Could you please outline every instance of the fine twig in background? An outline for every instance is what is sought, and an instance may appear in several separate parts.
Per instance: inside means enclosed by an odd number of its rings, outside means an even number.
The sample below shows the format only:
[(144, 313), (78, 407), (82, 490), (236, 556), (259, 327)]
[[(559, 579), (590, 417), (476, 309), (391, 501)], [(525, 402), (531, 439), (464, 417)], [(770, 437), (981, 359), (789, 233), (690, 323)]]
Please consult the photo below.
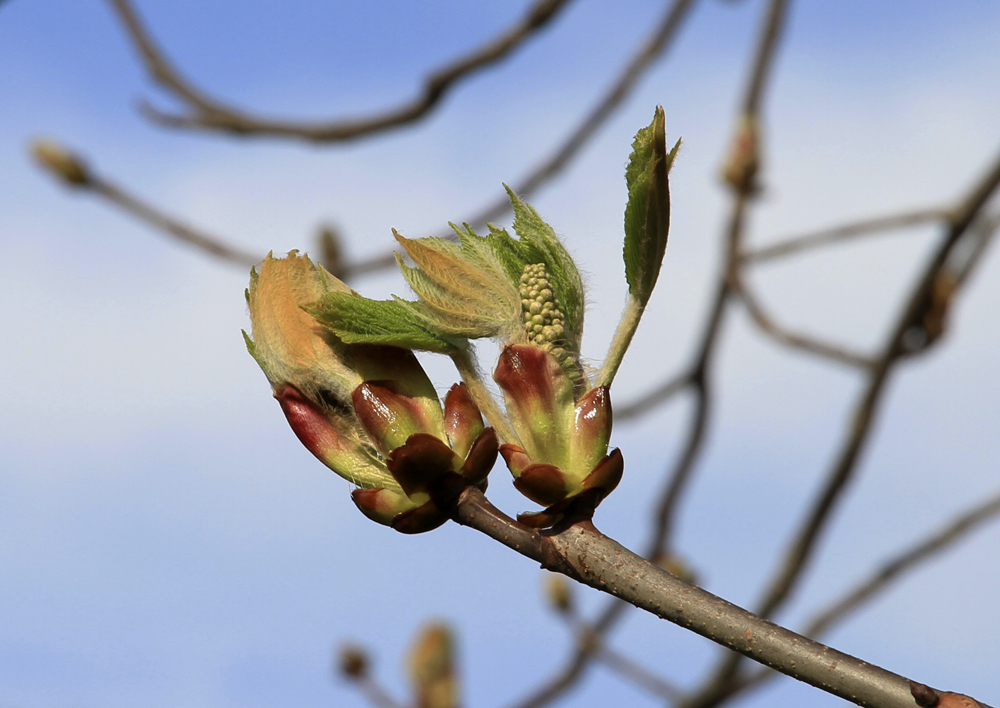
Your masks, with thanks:
[[(800, 581), (836, 505), (854, 475), (861, 452), (872, 430), (872, 425), (891, 373), (902, 359), (919, 351), (908, 348), (909, 335), (915, 331), (924, 331), (925, 317), (932, 311), (934, 286), (949, 257), (967, 234), (977, 235), (975, 229), (969, 229), (1000, 184), (1000, 157), (998, 157), (966, 197), (952, 212), (949, 227), (918, 278), (878, 358), (856, 403), (846, 438), (810, 510), (791, 539), (788, 547), (756, 610), (756, 614), (764, 618), (772, 617), (785, 603)], [(728, 699), (740, 685), (738, 678), (742, 657), (736, 654), (728, 654), (690, 702), (691, 708), (710, 708)], [(924, 340), (929, 344), (933, 339), (928, 337)]]
[(176, 239), (193, 246), (201, 252), (245, 267), (253, 265), (260, 261), (261, 257), (225, 243), (221, 240), (202, 233), (150, 206), (136, 197), (93, 172), (86, 160), (57, 142), (47, 139), (38, 139), (33, 142), (31, 149), (33, 156), (41, 168), (70, 188), (100, 195), (146, 223), (154, 226)]
[(821, 230), (804, 235), (781, 240), (775, 244), (754, 249), (741, 254), (740, 259), (744, 264), (755, 264), (802, 252), (806, 250), (838, 243), (859, 237), (877, 234), (910, 226), (936, 221), (946, 221), (950, 213), (945, 209), (936, 209), (921, 209), (868, 219)]
[(598, 661), (627, 681), (671, 703), (678, 701), (682, 694), (678, 687), (644, 666), (614, 649), (605, 642), (600, 632), (586, 622), (570, 607), (559, 613), (575, 636), (577, 645), (582, 652), (593, 657)]
[(670, 703), (674, 703), (679, 700), (681, 693), (677, 687), (637, 662), (606, 645), (600, 644), (596, 653), (598, 661), (628, 681), (652, 694), (657, 696)]
[(811, 637), (819, 636), (885, 590), (905, 573), (913, 570), (920, 564), (926, 562), (968, 536), (979, 527), (1000, 515), (1000, 494), (996, 494), (984, 501), (978, 503), (927, 537), (893, 558), (879, 568), (866, 580), (859, 583), (841, 599), (833, 603), (806, 623), (803, 633)]
[(853, 352), (841, 346), (827, 343), (790, 330), (776, 323), (770, 315), (766, 312), (750, 289), (745, 279), (741, 278), (736, 286), (739, 296), (752, 320), (761, 332), (780, 344), (812, 354), (832, 361), (863, 369), (869, 369), (875, 364), (871, 357)]
[[(677, 465), (671, 474), (656, 512), (653, 533), (646, 554), (647, 559), (670, 555), (673, 526), (678, 505), (704, 441), (710, 409), (711, 392), (710, 369), (724, 319), (727, 304), (734, 292), (734, 276), (739, 266), (738, 260), (748, 208), (756, 193), (756, 166), (760, 162), (756, 152), (759, 148), (754, 144), (753, 168), (746, 178), (733, 185), (734, 192), (732, 208), (725, 235), (725, 264), (719, 280), (713, 305), (692, 374), (692, 384), (697, 395), (693, 420), (687, 439), (687, 443)], [(788, 0), (771, 0), (767, 7), (742, 105), (741, 124), (759, 125), (759, 107), (772, 68), (788, 7)]]
[[(642, 43), (621, 73), (601, 99), (552, 154), (513, 187), (519, 195), (526, 197), (560, 174), (629, 95), (643, 75), (670, 45), (696, 0), (673, 0), (659, 23), (646, 41)], [(111, 0), (156, 80), (186, 98), (188, 102), (208, 112), (215, 102), (200, 95), (178, 77), (178, 73), (171, 68), (143, 28), (128, 0)], [(378, 256), (341, 264), (340, 277), (347, 279), (395, 267), (394, 250)], [(510, 210), (509, 200), (503, 197), (462, 222), (477, 227), (504, 217)], [(454, 238), (450, 231), (439, 234), (445, 238)]]
[[(831, 603), (805, 624), (802, 634), (816, 639), (885, 592), (906, 575), (966, 538), (981, 526), (1000, 516), (1000, 494), (997, 494), (963, 512), (950, 522), (880, 566), (864, 580), (856, 584), (840, 598)], [(742, 679), (737, 693), (760, 685), (780, 675), (762, 668)]]
[(226, 244), (220, 239), (201, 233), (154, 208), (113, 184), (95, 176), (92, 180), (91, 190), (107, 199), (132, 215), (181, 241), (198, 249), (206, 254), (248, 268), (258, 263), (264, 257)]
[(986, 251), (992, 243), (1000, 226), (1000, 212), (979, 219), (972, 228), (977, 232), (969, 247), (963, 251), (956, 249), (955, 255), (951, 260), (958, 263), (949, 262), (948, 268), (954, 275), (956, 288), (960, 287), (966, 283), (979, 264), (983, 261)]
[(1000, 158), (998, 158), (960, 206), (956, 209), (949, 229), (917, 280), (909, 299), (890, 335), (881, 355), (869, 378), (868, 384), (856, 407), (850, 434), (829, 476), (826, 488), (788, 551), (784, 564), (765, 595), (758, 614), (767, 618), (781, 607), (801, 575), (835, 502), (851, 477), (859, 454), (867, 438), (882, 394), (894, 364), (905, 355), (913, 353), (906, 349), (906, 336), (911, 329), (919, 326), (930, 304), (931, 291), (938, 274), (947, 261), (949, 255), (967, 232), (975, 219), (1000, 184)]
[(689, 386), (692, 378), (688, 371), (668, 379), (658, 386), (643, 394), (638, 398), (621, 406), (616, 406), (614, 411), (615, 421), (620, 422), (639, 418), (649, 411), (657, 407), (685, 389)]
[[(668, 48), (696, 0), (672, 0), (657, 26), (647, 39), (638, 48), (621, 73), (594, 107), (551, 155), (536, 166), (528, 175), (512, 184), (512, 189), (523, 198), (527, 198), (562, 172), (631, 93), (642, 76)], [(462, 222), (476, 228), (505, 217), (510, 211), (510, 200), (503, 196)], [(348, 275), (359, 275), (389, 268), (395, 265), (394, 251), (352, 264), (348, 268)], [(454, 233), (449, 230), (436, 235), (441, 238), (454, 239)]]
[(539, 0), (518, 23), (476, 50), (429, 75), (425, 81), (422, 94), (411, 101), (400, 106), (372, 116), (337, 121), (301, 122), (260, 118), (225, 104), (197, 89), (172, 66), (139, 19), (129, 0), (110, 0), (153, 80), (187, 105), (191, 112), (186, 115), (168, 114), (144, 102), (141, 109), (149, 118), (165, 126), (219, 131), (240, 135), (269, 135), (303, 139), (318, 142), (346, 141), (412, 123), (428, 114), (456, 83), (478, 70), (502, 60), (545, 25), (567, 4), (569, 0)]

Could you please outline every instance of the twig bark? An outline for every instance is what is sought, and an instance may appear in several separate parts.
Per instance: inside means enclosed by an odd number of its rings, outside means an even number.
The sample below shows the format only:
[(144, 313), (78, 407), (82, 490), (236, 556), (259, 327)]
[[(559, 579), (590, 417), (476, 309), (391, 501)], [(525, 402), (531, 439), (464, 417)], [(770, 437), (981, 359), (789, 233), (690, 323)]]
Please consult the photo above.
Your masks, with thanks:
[[(903, 577), (968, 537), (978, 528), (1000, 515), (1000, 494), (996, 494), (962, 513), (950, 522), (889, 560), (839, 598), (817, 613), (805, 625), (801, 633), (814, 639), (818, 638), (890, 588)], [(778, 676), (773, 671), (762, 669), (743, 677), (733, 696), (760, 685)]]
[[(986, 173), (953, 211), (949, 227), (918, 278), (872, 369), (856, 404), (848, 433), (826, 479), (811, 508), (792, 538), (787, 549), (756, 610), (759, 617), (770, 618), (783, 607), (800, 581), (833, 510), (855, 474), (860, 455), (871, 433), (871, 428), (891, 374), (902, 358), (920, 351), (908, 345), (911, 333), (924, 331), (926, 315), (932, 310), (934, 287), (951, 254), (970, 231), (970, 227), (1000, 184), (1000, 156), (997, 157)], [(737, 676), (742, 657), (728, 654), (687, 705), (691, 708), (710, 708), (727, 699), (739, 686)], [(930, 344), (934, 338), (926, 337), (920, 341)]]
[(607, 593), (743, 654), (774, 669), (859, 705), (875, 708), (913, 708), (915, 704), (907, 679), (830, 648), (782, 628), (682, 580), (638, 556), (601, 533), (589, 521), (580, 521), (565, 528), (543, 533), (524, 527), (497, 510), (477, 489), (470, 487), (460, 497), (454, 517), (457, 522), (476, 529), (547, 568)]
[(476, 50), (429, 75), (425, 81), (422, 93), (410, 101), (397, 107), (372, 116), (333, 121), (305, 122), (266, 119), (232, 107), (196, 88), (171, 64), (142, 23), (129, 0), (110, 0), (152, 78), (188, 106), (190, 112), (186, 115), (166, 113), (145, 102), (142, 107), (143, 113), (158, 123), (172, 127), (217, 131), (240, 135), (267, 135), (303, 139), (315, 142), (346, 141), (412, 123), (427, 115), (453, 86), (476, 71), (502, 60), (553, 19), (569, 0), (538, 0), (520, 21)]

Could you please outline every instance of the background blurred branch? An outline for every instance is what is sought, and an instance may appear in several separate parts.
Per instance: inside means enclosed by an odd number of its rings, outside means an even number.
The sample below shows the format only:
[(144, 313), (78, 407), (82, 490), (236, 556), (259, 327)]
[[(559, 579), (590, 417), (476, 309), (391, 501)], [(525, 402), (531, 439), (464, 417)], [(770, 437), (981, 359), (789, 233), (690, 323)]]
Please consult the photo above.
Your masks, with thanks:
[(80, 157), (50, 141), (36, 141), (33, 147), (34, 154), (39, 163), (57, 178), (73, 187), (101, 196), (140, 220), (180, 241), (196, 248), (204, 254), (245, 267), (249, 267), (259, 262), (263, 256), (248, 252), (226, 243), (220, 239), (198, 231), (148, 204), (120, 187), (94, 173)]
[[(973, 506), (939, 529), (888, 561), (838, 599), (819, 612), (805, 624), (802, 634), (814, 638), (819, 637), (888, 590), (906, 575), (966, 538), (983, 525), (1000, 515), (1000, 493)], [(775, 672), (762, 668), (743, 678), (737, 692), (741, 692), (778, 677)]]
[(142, 103), (142, 111), (153, 120), (165, 126), (221, 131), (239, 135), (269, 135), (304, 139), (317, 142), (345, 141), (409, 124), (427, 115), (453, 86), (476, 71), (502, 60), (548, 23), (569, 0), (539, 0), (530, 8), (523, 19), (497, 37), (465, 56), (429, 75), (425, 82), (422, 94), (407, 103), (379, 114), (361, 118), (311, 123), (264, 119), (229, 106), (197, 89), (172, 66), (143, 25), (129, 0), (109, 0), (121, 21), (152, 78), (191, 109), (191, 113), (184, 115), (165, 113), (147, 103)]
[(746, 308), (749, 315), (760, 331), (778, 343), (791, 348), (800, 350), (836, 362), (863, 369), (871, 368), (875, 363), (870, 357), (853, 352), (841, 346), (827, 343), (806, 335), (791, 331), (775, 322), (759, 303), (746, 281), (741, 278), (738, 287), (738, 293)]
[(741, 255), (741, 260), (748, 264), (754, 264), (853, 239), (862, 236), (866, 236), (934, 221), (943, 221), (948, 219), (949, 213), (945, 208), (921, 209), (868, 219), (818, 231), (801, 236), (784, 239), (775, 244), (747, 251)]
[[(670, 0), (664, 14), (652, 33), (637, 49), (623, 70), (602, 97), (552, 154), (536, 166), (528, 175), (513, 183), (512, 190), (525, 199), (560, 174), (581, 151), (596, 133), (625, 101), (644, 74), (669, 47), (696, 0)], [(505, 217), (510, 211), (510, 204), (505, 195), (460, 222), (476, 228)], [(349, 273), (355, 275), (377, 271), (395, 266), (395, 258), (392, 251), (354, 264), (350, 268)], [(449, 230), (443, 230), (436, 235), (441, 238), (454, 239), (454, 234)]]
[[(970, 227), (1000, 184), (1000, 155), (954, 210), (950, 226), (914, 284), (906, 303), (897, 319), (856, 403), (850, 427), (823, 486), (819, 491), (809, 511), (791, 540), (755, 612), (759, 617), (770, 618), (785, 604), (800, 581), (836, 505), (855, 473), (860, 454), (868, 438), (891, 372), (902, 358), (917, 351), (907, 346), (908, 335), (917, 327), (922, 331), (925, 316), (932, 307), (934, 285), (949, 256), (968, 233), (976, 234)], [(721, 662), (691, 702), (692, 708), (706, 708), (717, 705), (732, 695), (739, 686), (737, 675), (743, 657), (729, 653)]]

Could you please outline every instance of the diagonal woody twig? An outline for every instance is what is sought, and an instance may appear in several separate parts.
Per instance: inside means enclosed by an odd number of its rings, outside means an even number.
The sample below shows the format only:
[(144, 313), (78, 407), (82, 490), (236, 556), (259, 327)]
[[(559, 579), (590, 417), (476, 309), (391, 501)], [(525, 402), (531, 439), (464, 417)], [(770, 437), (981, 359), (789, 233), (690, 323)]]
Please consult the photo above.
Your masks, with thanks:
[(261, 118), (223, 103), (196, 88), (171, 64), (142, 23), (129, 0), (109, 0), (153, 79), (191, 109), (187, 115), (165, 113), (147, 103), (143, 103), (142, 110), (151, 119), (165, 126), (226, 132), (239, 135), (268, 135), (303, 139), (316, 142), (345, 141), (403, 126), (416, 121), (428, 114), (452, 87), (475, 72), (504, 59), (556, 16), (569, 0), (538, 0), (520, 21), (479, 48), (429, 75), (425, 81), (422, 93), (410, 101), (379, 114), (365, 117), (312, 123)]
[(82, 158), (58, 144), (47, 140), (39, 140), (34, 143), (32, 150), (36, 159), (43, 168), (72, 188), (99, 195), (145, 223), (206, 254), (245, 267), (252, 266), (260, 261), (262, 256), (228, 244), (223, 240), (199, 231), (149, 204), (94, 172)]
[[(800, 581), (835, 507), (855, 474), (861, 453), (871, 433), (873, 423), (892, 372), (901, 360), (922, 350), (911, 347), (912, 333), (925, 333), (928, 315), (933, 313), (935, 286), (950, 257), (969, 238), (977, 238), (975, 223), (981, 212), (1000, 185), (1000, 154), (985, 173), (953, 211), (948, 228), (917, 279), (891, 331), (856, 403), (848, 433), (814, 502), (794, 535), (756, 610), (757, 615), (768, 619), (783, 607)], [(725, 656), (707, 681), (689, 702), (690, 708), (708, 708), (718, 705), (739, 690), (738, 673), (743, 659), (735, 653)], [(925, 348), (937, 338), (929, 334), (919, 340)]]
[(813, 641), (765, 620), (680, 579), (656, 565), (641, 558), (601, 533), (588, 521), (580, 521), (545, 532), (529, 529), (496, 509), (477, 488), (470, 486), (459, 497), (453, 517), (459, 524), (473, 528), (547, 568), (607, 593), (734, 650), (785, 674), (857, 704), (874, 708), (912, 708), (914, 703), (908, 679)]
[[(842, 596), (817, 613), (806, 624), (801, 634), (814, 638), (819, 637), (888, 590), (899, 580), (968, 537), (979, 528), (1000, 516), (1000, 494), (995, 494), (958, 515), (951, 521), (895, 556), (876, 569), (865, 579), (856, 584)], [(774, 671), (762, 669), (743, 677), (739, 688), (733, 695), (756, 687), (778, 676)]]

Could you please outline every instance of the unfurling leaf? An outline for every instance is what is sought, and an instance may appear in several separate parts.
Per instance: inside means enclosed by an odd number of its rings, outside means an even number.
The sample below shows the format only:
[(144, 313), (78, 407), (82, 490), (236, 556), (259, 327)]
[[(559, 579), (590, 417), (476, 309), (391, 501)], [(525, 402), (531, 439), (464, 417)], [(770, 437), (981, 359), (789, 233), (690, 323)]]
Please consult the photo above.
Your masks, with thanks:
[(383, 301), (371, 300), (352, 293), (333, 292), (303, 308), (342, 341), (349, 344), (382, 344), (441, 353), (452, 353), (461, 348), (461, 341), (434, 330), (419, 313), (419, 305), (398, 299)]
[(644, 306), (651, 294), (658, 277), (668, 238), (670, 211), (668, 174), (681, 141), (668, 153), (665, 142), (665, 120), (663, 108), (658, 106), (651, 124), (638, 132), (633, 143), (633, 150), (626, 171), (626, 180), (629, 197), (625, 212), (625, 238), (623, 252), (630, 295)]

